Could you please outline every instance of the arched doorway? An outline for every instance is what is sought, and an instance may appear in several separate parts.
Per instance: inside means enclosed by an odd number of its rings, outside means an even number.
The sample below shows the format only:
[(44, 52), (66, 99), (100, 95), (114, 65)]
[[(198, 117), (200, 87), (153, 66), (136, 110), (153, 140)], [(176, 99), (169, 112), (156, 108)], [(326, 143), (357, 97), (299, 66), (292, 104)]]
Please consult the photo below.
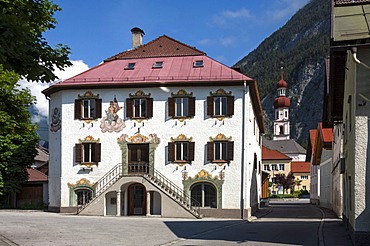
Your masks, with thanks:
[(206, 182), (202, 182), (198, 183), (195, 183), (195, 184), (191, 186), (191, 197), (197, 201), (201, 204), (201, 207), (206, 207), (217, 208), (217, 192), (215, 187), (213, 184)]
[(141, 184), (137, 183), (133, 184), (131, 184), (128, 188), (128, 215), (145, 215), (146, 213), (146, 191), (145, 187)]

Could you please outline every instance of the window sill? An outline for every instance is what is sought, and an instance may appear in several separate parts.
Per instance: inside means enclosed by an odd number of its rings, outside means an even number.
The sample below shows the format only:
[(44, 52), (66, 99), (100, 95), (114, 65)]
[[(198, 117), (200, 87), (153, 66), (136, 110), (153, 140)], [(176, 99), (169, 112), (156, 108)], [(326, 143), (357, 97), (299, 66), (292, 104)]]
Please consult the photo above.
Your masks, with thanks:
[(81, 162), (83, 163), (79, 163), (79, 165), (83, 165), (89, 168), (94, 165), (97, 166), (98, 164), (98, 162)]
[(210, 162), (213, 163), (220, 165), (218, 166), (223, 166), (221, 165), (226, 164), (230, 162), (231, 161), (221, 160), (214, 160)]
[(192, 162), (190, 161), (183, 161), (178, 160), (171, 162), (174, 164), (179, 164), (177, 165), (182, 166), (186, 164), (190, 164)]

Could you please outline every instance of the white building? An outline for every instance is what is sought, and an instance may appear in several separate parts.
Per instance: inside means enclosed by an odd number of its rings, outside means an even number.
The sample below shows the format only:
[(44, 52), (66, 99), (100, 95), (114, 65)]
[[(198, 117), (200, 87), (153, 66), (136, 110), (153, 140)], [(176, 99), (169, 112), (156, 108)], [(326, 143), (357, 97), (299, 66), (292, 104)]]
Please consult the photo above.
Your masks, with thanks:
[(324, 102), (323, 124), (327, 127), (343, 124), (343, 158), (341, 172), (343, 179), (343, 219), (349, 230), (354, 245), (368, 245), (370, 234), (370, 153), (370, 123), (369, 119), (370, 115), (370, 38), (368, 20), (370, 0), (333, 0), (330, 60), (330, 75)]
[(256, 81), (208, 57), (205, 53), (166, 36), (162, 36), (141, 46), (143, 31), (133, 27), (133, 44), (137, 47), (113, 56), (100, 65), (69, 79), (51, 86), (42, 92), (50, 99), (51, 130), (49, 134), (50, 150), (49, 191), (50, 195), (49, 211), (76, 211), (77, 206), (80, 214), (109, 215), (158, 215), (172, 217), (198, 217), (205, 216), (247, 218), (259, 204), (261, 184), (261, 135), (264, 131), (262, 111)]

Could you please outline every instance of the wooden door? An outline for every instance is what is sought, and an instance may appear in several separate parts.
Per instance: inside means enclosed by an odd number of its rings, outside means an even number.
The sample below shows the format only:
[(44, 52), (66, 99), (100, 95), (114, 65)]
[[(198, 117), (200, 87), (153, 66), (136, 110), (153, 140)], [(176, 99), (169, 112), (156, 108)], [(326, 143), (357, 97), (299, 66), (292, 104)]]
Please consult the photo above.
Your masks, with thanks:
[(129, 145), (128, 146), (128, 173), (131, 174), (136, 174), (149, 173), (149, 144), (131, 144)]
[(146, 191), (145, 187), (141, 184), (133, 184), (128, 187), (129, 192), (129, 215), (145, 215), (146, 213)]

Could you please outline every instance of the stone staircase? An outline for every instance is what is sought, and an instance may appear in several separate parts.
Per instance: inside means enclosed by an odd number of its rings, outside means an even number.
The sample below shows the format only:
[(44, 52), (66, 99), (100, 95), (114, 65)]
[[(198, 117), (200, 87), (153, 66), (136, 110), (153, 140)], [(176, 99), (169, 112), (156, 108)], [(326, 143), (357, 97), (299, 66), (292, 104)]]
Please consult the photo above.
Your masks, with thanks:
[(153, 168), (149, 168), (147, 173), (141, 173), (123, 174), (122, 163), (120, 163), (115, 166), (96, 182), (95, 189), (95, 193), (93, 198), (87, 203), (78, 207), (77, 214), (79, 214), (87, 207), (91, 204), (113, 185), (118, 182), (121, 178), (129, 176), (140, 176), (144, 178), (159, 190), (165, 194), (196, 218), (202, 218), (202, 214), (200, 212), (200, 203), (192, 198), (179, 187), (166, 177), (157, 170)]

